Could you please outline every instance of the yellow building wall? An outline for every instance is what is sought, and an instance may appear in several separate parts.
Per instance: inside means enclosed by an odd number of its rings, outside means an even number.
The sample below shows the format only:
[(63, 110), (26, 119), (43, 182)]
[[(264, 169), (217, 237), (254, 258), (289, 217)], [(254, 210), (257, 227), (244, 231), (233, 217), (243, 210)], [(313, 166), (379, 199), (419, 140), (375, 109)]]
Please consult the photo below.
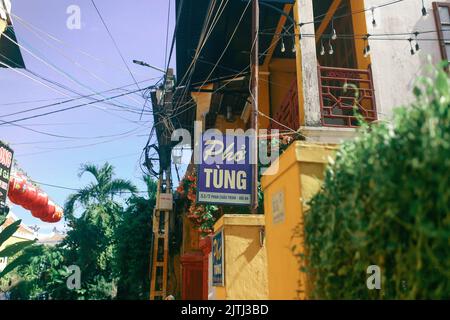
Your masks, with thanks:
[(183, 218), (183, 237), (181, 254), (184, 254), (188, 252), (195, 251), (200, 251), (199, 244), (200, 238), (200, 234), (195, 228), (192, 222), (184, 215)]
[[(193, 99), (196, 103), (196, 120), (199, 121), (204, 121), (204, 115), (209, 111), (211, 103), (212, 95), (212, 93), (208, 92), (192, 92), (191, 95)], [(214, 86), (211, 84), (201, 87), (201, 89), (207, 89), (211, 90)]]
[(221, 115), (217, 115), (216, 122), (214, 128), (219, 130), (224, 133), (225, 133), (227, 129), (241, 129), (245, 130), (246, 126), (244, 122), (241, 118), (237, 118), (232, 122), (227, 121), (225, 116)]
[[(266, 115), (270, 115), (270, 72), (267, 70), (261, 70), (259, 73), (258, 101), (258, 105), (259, 111)], [(258, 116), (258, 127), (262, 129), (268, 129), (270, 125), (270, 120), (266, 117), (265, 117), (260, 114)]]
[(6, 20), (4, 20), (0, 19), (0, 36), (3, 33), (7, 25), (7, 24)]
[(215, 287), (215, 297), (219, 300), (253, 300), (268, 299), (268, 284), (267, 257), (266, 248), (264, 244), (261, 247), (260, 234), (265, 222), (263, 215), (242, 215), (228, 214), (221, 217), (216, 223), (214, 227), (214, 233), (223, 228), (224, 232), (224, 287)]
[(272, 116), (278, 111), (286, 96), (294, 79), (296, 79), (296, 59), (273, 59), (270, 63), (269, 67), (270, 75), (270, 101), (272, 108)]
[[(334, 156), (335, 146), (309, 144), (297, 141), (286, 150), (272, 167), (279, 166), (277, 174), (270, 176), (264, 176), (261, 181), (264, 193), (264, 200), (266, 235), (267, 256), (268, 262), (269, 299), (306, 299), (308, 295), (308, 280), (305, 273), (300, 272), (300, 262), (295, 254), (305, 253), (304, 240), (304, 233), (296, 236), (294, 231), (297, 226), (303, 231), (304, 216), (308, 208), (306, 204), (319, 189), (324, 176), (325, 167), (329, 158)], [(275, 196), (279, 199), (280, 193), (284, 203), (279, 211), (284, 213), (284, 219), (274, 221), (273, 206), (281, 202), (273, 201)]]

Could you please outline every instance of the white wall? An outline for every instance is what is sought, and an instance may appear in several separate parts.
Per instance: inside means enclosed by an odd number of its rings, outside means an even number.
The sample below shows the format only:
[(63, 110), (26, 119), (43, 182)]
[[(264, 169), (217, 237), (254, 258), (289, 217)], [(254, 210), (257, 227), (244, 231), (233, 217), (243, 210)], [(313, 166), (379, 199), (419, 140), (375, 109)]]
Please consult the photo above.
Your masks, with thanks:
[[(393, 41), (371, 40), (370, 44), (371, 48), (371, 58), (378, 114), (378, 119), (389, 119), (392, 114), (392, 109), (397, 106), (409, 104), (413, 98), (412, 91), (415, 79), (424, 72), (424, 67), (428, 64), (427, 55), (431, 56), (433, 63), (437, 63), (442, 60), (438, 41), (419, 41), (421, 50), (411, 57), (409, 44), (408, 40), (400, 41)], [(435, 20), (432, 8), (432, 1), (424, 0), (429, 15), (423, 17), (421, 11), (422, 6), (420, 0), (406, 0), (397, 4), (375, 9), (376, 27), (373, 27), (371, 10), (366, 12), (368, 33), (372, 34), (395, 33), (436, 30)], [(369, 8), (389, 2), (388, 0), (365, 0), (365, 7)], [(420, 38), (437, 39), (437, 32), (418, 36)], [(401, 36), (401, 38), (409, 39), (409, 36)], [(450, 2), (450, 0), (439, 0), (443, 2)]]

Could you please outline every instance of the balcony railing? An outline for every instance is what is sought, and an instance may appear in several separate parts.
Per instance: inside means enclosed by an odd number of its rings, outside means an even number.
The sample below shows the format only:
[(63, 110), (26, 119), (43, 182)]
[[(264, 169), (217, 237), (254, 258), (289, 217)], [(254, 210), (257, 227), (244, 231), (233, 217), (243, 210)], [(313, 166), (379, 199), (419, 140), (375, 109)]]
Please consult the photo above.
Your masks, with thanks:
[(282, 103), (277, 111), (272, 117), (270, 124), (270, 129), (277, 129), (281, 131), (286, 131), (290, 129), (297, 130), (299, 127), (299, 112), (298, 97), (297, 82), (295, 78), (290, 86), (289, 90), (284, 99)]
[(377, 119), (373, 82), (371, 70), (364, 70), (340, 68), (326, 67), (318, 66), (319, 80), (319, 88), (321, 108), (321, 117), (323, 126), (343, 127), (358, 127), (358, 121), (355, 115), (355, 111), (361, 115), (367, 122), (371, 122)]

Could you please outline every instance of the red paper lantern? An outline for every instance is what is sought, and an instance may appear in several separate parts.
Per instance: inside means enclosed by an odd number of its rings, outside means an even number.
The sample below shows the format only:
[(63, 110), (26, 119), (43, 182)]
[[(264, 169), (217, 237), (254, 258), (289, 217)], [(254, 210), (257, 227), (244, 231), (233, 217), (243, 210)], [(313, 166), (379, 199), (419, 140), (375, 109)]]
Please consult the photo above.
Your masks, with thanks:
[(36, 209), (43, 208), (47, 207), (49, 199), (47, 194), (41, 191), (38, 191), (36, 200), (34, 202), (34, 208)]
[(56, 207), (55, 203), (53, 201), (49, 200), (47, 205), (45, 214), (41, 219), (44, 221), (51, 219), (54, 213), (55, 213)]
[(25, 190), (23, 207), (28, 210), (31, 210), (35, 208), (35, 201), (37, 200), (38, 192), (36, 188), (32, 185), (28, 183), (26, 186)]
[(14, 204), (21, 205), (23, 204), (23, 198), (25, 191), (26, 180), (20, 177), (15, 177), (12, 179), (12, 183), (10, 183), (10, 186), (8, 194), (10, 195), (10, 199)]
[(8, 197), (12, 203), (16, 203), (17, 201), (14, 196), (15, 194), (14, 189), (14, 185), (16, 180), (15, 177), (11, 177), (11, 179), (9, 181), (8, 196)]
[(61, 207), (57, 206), (56, 205), (55, 212), (50, 219), (46, 219), (46, 221), (51, 223), (55, 223), (60, 221), (63, 215), (63, 209)]
[(41, 219), (46, 215), (48, 210), (47, 206), (43, 206), (45, 207), (42, 207), (35, 209), (32, 210), (31, 213), (33, 216), (33, 217)]

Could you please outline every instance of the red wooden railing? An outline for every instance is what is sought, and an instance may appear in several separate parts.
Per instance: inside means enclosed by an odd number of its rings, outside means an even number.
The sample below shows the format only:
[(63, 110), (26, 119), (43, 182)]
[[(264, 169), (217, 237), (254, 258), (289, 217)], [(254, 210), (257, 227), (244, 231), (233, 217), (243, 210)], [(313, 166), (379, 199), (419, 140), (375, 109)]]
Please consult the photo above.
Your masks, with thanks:
[(376, 120), (377, 116), (374, 92), (371, 69), (365, 70), (327, 67), (318, 66), (319, 80), (319, 87), (321, 110), (322, 126), (347, 127), (358, 127), (358, 122), (355, 115), (355, 111), (361, 114), (366, 121), (369, 122)]
[(277, 129), (281, 131), (286, 131), (290, 129), (295, 130), (299, 129), (299, 114), (298, 95), (297, 82), (295, 78), (291, 84), (288, 92), (285, 97), (285, 98), (275, 114), (272, 117), (270, 124), (270, 129)]

